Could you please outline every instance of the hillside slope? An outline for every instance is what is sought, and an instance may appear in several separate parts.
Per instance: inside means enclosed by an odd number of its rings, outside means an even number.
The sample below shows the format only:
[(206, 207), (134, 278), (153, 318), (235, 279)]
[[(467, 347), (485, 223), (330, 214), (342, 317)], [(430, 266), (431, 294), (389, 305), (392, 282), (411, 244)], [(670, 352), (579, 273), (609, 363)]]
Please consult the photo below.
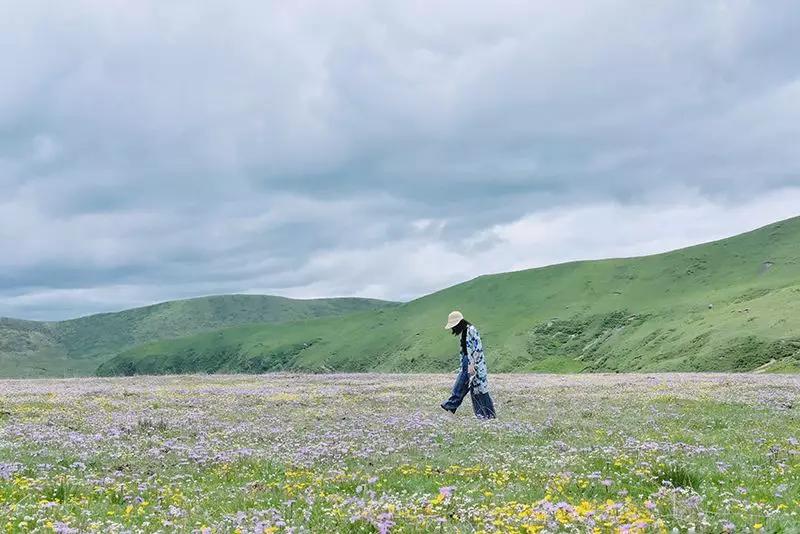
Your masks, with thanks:
[(94, 315), (60, 322), (39, 322), (0, 318), (0, 377), (84, 375), (91, 374), (102, 361), (128, 348), (150, 342), (186, 336), (210, 330), (248, 324), (306, 320), (321, 317), (339, 315), (385, 307), (394, 304), (375, 300), (350, 298), (336, 299), (296, 300), (273, 296), (251, 295), (225, 295), (167, 302), (120, 312)]
[(481, 330), (491, 371), (692, 371), (753, 370), (775, 360), (791, 367), (800, 350), (800, 218), (794, 218), (728, 239), (649, 257), (578, 262), (479, 278), (397, 307), (342, 317), (279, 325), (236, 328), (138, 347), (117, 356), (97, 369), (99, 374), (210, 372), (258, 372), (282, 369), (318, 371), (448, 371), (457, 365), (455, 340), (441, 328), (448, 311), (460, 308)]

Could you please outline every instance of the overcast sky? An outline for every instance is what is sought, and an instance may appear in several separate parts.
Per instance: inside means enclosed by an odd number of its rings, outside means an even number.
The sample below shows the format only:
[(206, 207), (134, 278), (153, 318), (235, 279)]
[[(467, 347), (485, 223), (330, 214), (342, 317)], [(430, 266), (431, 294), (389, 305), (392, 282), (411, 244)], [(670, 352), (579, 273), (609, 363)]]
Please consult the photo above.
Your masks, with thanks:
[(582, 1), (578, 2), (242, 1), (75, 0), (68, 2), (5, 0), (0, 19), (0, 316), (55, 320), (185, 297), (222, 293), (268, 293), (294, 297), (361, 296), (406, 300), (485, 273), (529, 268), (567, 260), (646, 254), (728, 236), (800, 213), (800, 5), (795, 1)]

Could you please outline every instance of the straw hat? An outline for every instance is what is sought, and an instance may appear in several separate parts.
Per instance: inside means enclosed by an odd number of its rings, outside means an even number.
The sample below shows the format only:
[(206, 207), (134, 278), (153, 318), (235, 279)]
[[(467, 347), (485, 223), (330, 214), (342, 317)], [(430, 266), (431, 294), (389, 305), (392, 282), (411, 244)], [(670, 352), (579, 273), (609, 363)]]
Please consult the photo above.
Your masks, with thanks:
[(445, 329), (450, 329), (460, 323), (464, 318), (463, 314), (458, 311), (454, 311), (449, 314)]

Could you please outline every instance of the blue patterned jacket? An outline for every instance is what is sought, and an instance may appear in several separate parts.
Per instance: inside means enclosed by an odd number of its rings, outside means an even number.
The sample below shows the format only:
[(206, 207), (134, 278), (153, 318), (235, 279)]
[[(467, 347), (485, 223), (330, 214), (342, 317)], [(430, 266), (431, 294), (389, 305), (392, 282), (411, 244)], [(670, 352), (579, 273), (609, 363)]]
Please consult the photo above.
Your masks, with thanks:
[(469, 325), (467, 330), (466, 341), (467, 356), (470, 364), (474, 365), (475, 373), (472, 377), (471, 385), (476, 393), (489, 393), (488, 380), (488, 372), (481, 340), (480, 336), (474, 325)]

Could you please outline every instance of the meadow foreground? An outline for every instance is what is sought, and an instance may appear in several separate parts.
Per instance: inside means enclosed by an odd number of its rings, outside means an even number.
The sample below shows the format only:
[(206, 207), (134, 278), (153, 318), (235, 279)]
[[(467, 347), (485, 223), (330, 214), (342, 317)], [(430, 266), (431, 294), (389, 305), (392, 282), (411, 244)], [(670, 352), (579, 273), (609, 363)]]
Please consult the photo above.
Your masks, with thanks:
[(481, 422), (473, 418), (467, 401), (455, 417), (438, 407), (449, 393), (453, 375), (278, 375), (195, 376), (21, 381), (0, 381), (0, 530), (8, 532), (285, 532), (541, 532), (656, 532), (694, 529), (698, 532), (800, 532), (800, 379), (793, 376), (739, 375), (494, 375), (490, 381), (499, 419)]

